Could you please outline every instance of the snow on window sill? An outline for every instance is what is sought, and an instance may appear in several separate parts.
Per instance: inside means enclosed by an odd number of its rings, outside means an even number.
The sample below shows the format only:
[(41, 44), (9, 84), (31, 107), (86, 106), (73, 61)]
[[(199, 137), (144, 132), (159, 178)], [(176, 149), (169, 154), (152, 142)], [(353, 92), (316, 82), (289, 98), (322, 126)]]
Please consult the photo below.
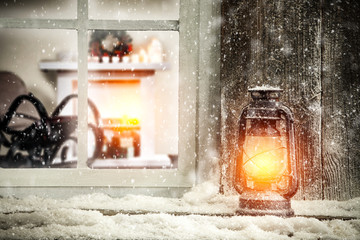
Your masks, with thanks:
[(335, 220), (323, 221), (309, 217), (300, 217), (284, 218), (272, 216), (255, 217), (234, 215), (238, 205), (238, 195), (225, 196), (218, 193), (218, 185), (206, 182), (196, 186), (181, 198), (172, 198), (154, 197), (139, 195), (130, 195), (120, 198), (113, 198), (107, 195), (100, 193), (85, 195), (80, 195), (64, 200), (37, 197), (31, 196), (21, 199), (8, 197), (0, 199), (0, 236), (6, 239), (124, 239), (257, 239), (318, 239), (360, 239), (359, 225), (360, 221), (360, 198), (342, 202), (336, 201), (291, 201), (297, 215), (310, 215), (351, 216), (356, 219), (348, 221)]

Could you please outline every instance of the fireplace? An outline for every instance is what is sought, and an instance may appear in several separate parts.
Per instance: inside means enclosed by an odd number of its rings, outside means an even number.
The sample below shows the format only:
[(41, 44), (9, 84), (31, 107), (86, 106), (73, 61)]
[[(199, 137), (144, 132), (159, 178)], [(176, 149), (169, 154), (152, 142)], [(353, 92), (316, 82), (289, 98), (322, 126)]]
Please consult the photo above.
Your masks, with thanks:
[[(97, 168), (172, 168), (177, 167), (176, 160), (178, 155), (174, 152), (164, 153), (160, 153), (156, 151), (156, 101), (155, 97), (156, 85), (155, 71), (159, 70), (163, 71), (170, 67), (165, 63), (154, 64), (150, 63), (145, 64), (143, 63), (132, 64), (126, 63), (89, 63), (88, 84), (88, 98), (92, 100), (99, 110), (101, 117), (101, 127), (104, 132), (104, 138), (101, 156), (94, 162), (92, 167)], [(59, 62), (42, 62), (39, 67), (45, 70), (57, 70), (57, 98), (58, 102), (68, 95), (78, 91), (76, 66), (65, 66), (65, 63)], [(78, 110), (75, 103), (67, 106), (64, 110), (64, 115), (76, 115)], [(88, 147), (90, 153), (93, 146), (90, 142), (94, 141), (89, 135), (89, 142)]]

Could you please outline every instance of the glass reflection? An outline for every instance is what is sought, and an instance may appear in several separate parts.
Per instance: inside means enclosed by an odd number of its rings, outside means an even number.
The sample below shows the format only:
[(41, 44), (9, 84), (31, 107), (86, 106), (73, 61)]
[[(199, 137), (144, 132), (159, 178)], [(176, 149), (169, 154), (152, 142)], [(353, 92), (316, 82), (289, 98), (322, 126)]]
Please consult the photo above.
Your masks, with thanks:
[(40, 30), (18, 29), (1, 29), (0, 34), (0, 45), (3, 46), (0, 61), (0, 115), (1, 122), (0, 141), (0, 166), (13, 168), (32, 167), (76, 167), (76, 137), (77, 121), (76, 116), (64, 116), (59, 103), (56, 98), (57, 92), (56, 72), (46, 73), (39, 68), (45, 59), (52, 58), (62, 62), (62, 56), (76, 52), (76, 31), (62, 30)]
[(178, 36), (177, 32), (133, 31), (127, 32), (95, 30), (89, 32), (89, 73), (88, 96), (98, 107), (102, 120), (103, 140), (103, 148), (100, 156), (92, 163), (91, 167), (96, 168), (172, 168), (176, 167), (178, 136)]
[(50, 0), (52, 1), (44, 0), (2, 0), (0, 3), (0, 18), (19, 18), (42, 19), (75, 19), (77, 15), (77, 2), (72, 0)]

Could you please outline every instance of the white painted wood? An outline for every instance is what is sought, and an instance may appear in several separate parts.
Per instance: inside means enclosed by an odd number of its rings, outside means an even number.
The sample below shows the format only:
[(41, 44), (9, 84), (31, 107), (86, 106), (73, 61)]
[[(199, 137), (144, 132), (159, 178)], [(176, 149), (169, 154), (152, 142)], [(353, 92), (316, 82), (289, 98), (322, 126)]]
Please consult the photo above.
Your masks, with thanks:
[(197, 159), (197, 94), (198, 72), (199, 34), (199, 1), (182, 0), (180, 4), (180, 28), (179, 32), (180, 36), (179, 40), (180, 48), (179, 58), (180, 62), (179, 85), (179, 98), (180, 103), (179, 108), (179, 170), (184, 173), (186, 173), (189, 179), (195, 184), (196, 175), (195, 174), (195, 166)]
[(0, 18), (0, 24), (1, 28), (12, 28), (33, 29), (76, 29), (78, 26), (78, 21), (76, 20), (51, 19), (27, 19), (5, 18)]
[(141, 145), (141, 149), (140, 156), (151, 156), (155, 155), (155, 90), (154, 85), (155, 77), (147, 77), (146, 80), (141, 79), (140, 86), (141, 108), (141, 116), (140, 123), (141, 127), (140, 131)]
[[(30, 192), (34, 189), (53, 187), (60, 189), (70, 187), (77, 189), (88, 187), (102, 187), (141, 188), (145, 187), (156, 188), (189, 188), (195, 184), (195, 166), (198, 156), (198, 106), (199, 97), (198, 92), (199, 70), (199, 33), (200, 1), (182, 0), (180, 10), (180, 21), (106, 21), (88, 20), (87, 7), (87, 0), (78, 0), (78, 19), (72, 20), (0, 19), (0, 28), (28, 28), (73, 29), (78, 30), (78, 75), (80, 92), (79, 93), (79, 130), (78, 134), (79, 140), (79, 164), (77, 169), (0, 169), (0, 191), (11, 188)], [(180, 38), (180, 75), (179, 98), (179, 169), (90, 169), (86, 167), (87, 148), (87, 80), (92, 75), (88, 72), (87, 55), (87, 35), (88, 29), (102, 29), (156, 31), (154, 30), (169, 31), (178, 30)], [(76, 70), (76, 65), (66, 66)], [(89, 67), (102, 67), (90, 64)]]
[(77, 167), (81, 169), (83, 168), (87, 168), (88, 150), (88, 72), (87, 67), (88, 47), (88, 30), (87, 26), (88, 16), (88, 0), (78, 0), (78, 7), (77, 11), (78, 21), (78, 83), (78, 129), (77, 133), (78, 143), (77, 145), (78, 149), (78, 160)]
[(89, 28), (92, 29), (103, 29), (103, 30), (107, 29), (111, 30), (113, 29), (133, 31), (178, 31), (179, 25), (179, 21), (173, 20), (141, 20), (137, 21), (127, 20), (89, 20)]
[[(175, 20), (140, 20), (140, 21), (122, 20), (118, 21), (114, 20), (87, 20), (87, 28), (90, 29), (114, 30), (115, 29), (119, 30), (136, 31), (178, 31), (179, 26), (179, 22)], [(4, 18), (0, 18), (0, 23), (2, 28), (16, 28), (39, 29), (79, 29), (81, 26), (81, 22), (80, 18), (72, 20), (58, 19), (26, 19)]]
[[(77, 72), (73, 71), (69, 72), (59, 72), (57, 75), (57, 104), (61, 102), (64, 98), (73, 93), (73, 81), (78, 79), (77, 78)], [(70, 103), (70, 104), (65, 105), (67, 106), (62, 110), (61, 114), (64, 115), (72, 115), (76, 114), (73, 109), (74, 105)]]
[[(131, 71), (142, 70), (169, 70), (171, 66), (169, 63), (104, 63), (88, 62), (88, 71), (95, 70), (120, 70), (124, 71), (127, 70)], [(39, 63), (39, 67), (41, 70), (48, 71), (76, 71), (78, 70), (78, 66), (77, 62), (71, 62), (51, 61), (43, 61)]]
[(87, 169), (1, 169), (0, 188), (13, 187), (99, 187), (103, 186), (114, 187), (192, 187), (195, 179), (189, 178), (189, 172), (180, 171), (177, 169)]
[(152, 154), (154, 155), (146, 155), (143, 157), (135, 157), (124, 159), (105, 159), (95, 160), (95, 161), (92, 166), (95, 169), (102, 169), (100, 168), (106, 169), (111, 168), (115, 169), (120, 168), (144, 168), (145, 165), (148, 169), (155, 168), (171, 168), (172, 164), (170, 158), (166, 155), (158, 155)]

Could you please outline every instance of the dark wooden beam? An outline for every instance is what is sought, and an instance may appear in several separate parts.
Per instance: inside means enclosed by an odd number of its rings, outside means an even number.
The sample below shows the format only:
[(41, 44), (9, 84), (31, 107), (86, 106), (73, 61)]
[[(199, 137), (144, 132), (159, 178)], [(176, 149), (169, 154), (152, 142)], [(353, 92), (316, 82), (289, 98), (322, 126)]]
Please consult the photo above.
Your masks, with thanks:
[(306, 1), (299, 0), (287, 1), (267, 1), (263, 0), (249, 1), (223, 0), (222, 13), (223, 20), (221, 45), (222, 119), (222, 170), (221, 185), (223, 191), (232, 191), (233, 165), (237, 153), (236, 148), (238, 132), (238, 120), (241, 110), (249, 100), (247, 89), (259, 85), (278, 86), (285, 90), (281, 100), (294, 111), (296, 122), (296, 141), (300, 186), (296, 199), (336, 199), (341, 200), (360, 196), (360, 77), (360, 59), (359, 4), (356, 0), (339, 2), (330, 0)]

